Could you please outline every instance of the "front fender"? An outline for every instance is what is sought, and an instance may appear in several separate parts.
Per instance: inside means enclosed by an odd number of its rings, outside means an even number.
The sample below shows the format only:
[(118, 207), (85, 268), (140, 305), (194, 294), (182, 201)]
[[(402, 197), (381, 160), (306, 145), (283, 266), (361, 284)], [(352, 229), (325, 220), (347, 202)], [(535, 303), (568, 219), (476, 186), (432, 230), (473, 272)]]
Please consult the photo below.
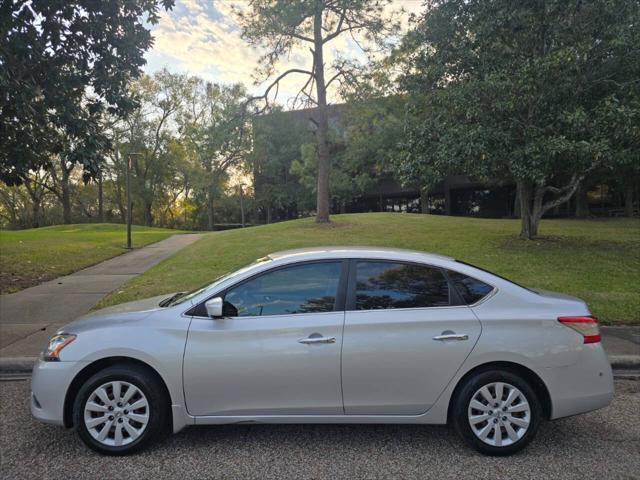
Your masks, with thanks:
[(80, 331), (76, 340), (63, 349), (60, 356), (61, 362), (77, 362), (83, 365), (89, 365), (97, 361), (115, 357), (130, 358), (141, 362), (155, 370), (165, 383), (170, 396), (173, 407), (184, 408), (185, 402), (182, 380), (183, 357), (188, 333), (189, 319), (181, 317), (177, 319), (159, 318), (151, 325), (146, 321), (129, 322), (125, 324), (106, 325), (95, 328)]

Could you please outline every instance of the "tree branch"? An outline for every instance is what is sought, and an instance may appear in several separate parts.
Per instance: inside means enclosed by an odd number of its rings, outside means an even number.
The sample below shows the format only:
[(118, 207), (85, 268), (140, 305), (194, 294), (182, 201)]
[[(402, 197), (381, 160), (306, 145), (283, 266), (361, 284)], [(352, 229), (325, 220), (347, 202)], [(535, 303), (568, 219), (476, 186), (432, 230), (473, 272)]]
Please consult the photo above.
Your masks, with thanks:
[[(563, 204), (569, 200), (573, 195), (584, 176), (579, 176), (574, 175), (569, 185), (566, 186), (561, 189), (555, 189), (558, 191), (564, 191), (564, 193), (555, 199), (551, 201), (544, 203), (541, 207), (541, 216), (546, 212), (551, 209)], [(545, 190), (549, 189), (548, 186)]]
[(599, 163), (597, 161), (593, 163), (579, 175), (574, 173), (568, 185), (560, 188), (550, 186), (546, 186), (542, 191), (541, 195), (543, 196), (545, 192), (550, 192), (560, 196), (552, 201), (548, 202), (541, 206), (542, 213), (543, 213), (564, 203), (572, 197), (580, 184), (589, 173), (598, 167)]
[(340, 70), (326, 83), (325, 88), (327, 88), (327, 90), (331, 83), (341, 76), (345, 76), (346, 74), (347, 73), (341, 70)]
[(346, 17), (346, 9), (347, 8), (343, 9), (337, 26), (334, 32), (330, 34), (322, 40), (322, 43), (325, 44), (329, 42), (338, 36), (346, 30), (346, 29), (342, 30), (342, 26)]
[(304, 85), (298, 92), (294, 98), (292, 102), (292, 108), (295, 108), (298, 103), (298, 100), (301, 94), (306, 96), (307, 100), (311, 101), (315, 103), (311, 97), (310, 93), (305, 92), (308, 86), (310, 91), (312, 90), (315, 78), (315, 65), (313, 65), (312, 71), (312, 75), (310, 75), (307, 81)]
[[(259, 100), (265, 100), (265, 107), (257, 113), (262, 113), (268, 108), (269, 102), (268, 96), (270, 92), (274, 87), (278, 90), (279, 83), (287, 76), (294, 73), (304, 74), (313, 77), (314, 73), (311, 71), (295, 68), (286, 71), (279, 75), (266, 89), (263, 95), (249, 97), (245, 103), (245, 108), (254, 101)], [(277, 98), (277, 92), (276, 95)]]
[(292, 32), (288, 34), (295, 38), (303, 41), (313, 43), (314, 41), (313, 39), (302, 35)]

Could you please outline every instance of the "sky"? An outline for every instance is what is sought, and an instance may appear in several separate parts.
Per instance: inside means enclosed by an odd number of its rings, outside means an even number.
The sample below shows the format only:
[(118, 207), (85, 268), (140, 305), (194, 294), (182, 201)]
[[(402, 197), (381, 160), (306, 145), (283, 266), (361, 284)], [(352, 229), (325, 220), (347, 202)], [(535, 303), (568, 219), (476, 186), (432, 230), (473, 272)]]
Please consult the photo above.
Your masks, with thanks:
[[(144, 69), (149, 74), (164, 68), (176, 73), (186, 73), (199, 76), (209, 81), (224, 83), (244, 82), (252, 94), (261, 94), (268, 82), (255, 84), (255, 71), (261, 51), (248, 45), (240, 36), (240, 29), (232, 8), (247, 9), (247, 1), (219, 0), (176, 0), (176, 5), (171, 11), (162, 13), (159, 23), (151, 28), (155, 40), (154, 47), (146, 54), (147, 64)], [(326, 46), (325, 61), (328, 65), (338, 55), (366, 62), (366, 57), (354, 41), (344, 34)], [(282, 72), (292, 67), (310, 69), (311, 55), (306, 46), (293, 51), (289, 58), (281, 63), (278, 71)], [(295, 94), (304, 82), (304, 76), (290, 75), (282, 84), (278, 100), (284, 102)], [(421, 10), (421, 0), (398, 0), (393, 2), (393, 9), (403, 9), (407, 12), (402, 15), (405, 27), (410, 12), (417, 12)]]

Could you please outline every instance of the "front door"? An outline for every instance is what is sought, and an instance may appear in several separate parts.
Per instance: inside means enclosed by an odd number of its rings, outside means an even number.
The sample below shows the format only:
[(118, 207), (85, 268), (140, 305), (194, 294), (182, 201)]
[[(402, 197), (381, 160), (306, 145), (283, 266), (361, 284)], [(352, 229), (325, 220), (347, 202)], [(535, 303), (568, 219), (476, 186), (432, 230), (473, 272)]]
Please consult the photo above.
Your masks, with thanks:
[(274, 269), (233, 286), (224, 292), (225, 308), (232, 315), (219, 319), (193, 317), (189, 331), (184, 360), (184, 387), (188, 412), (193, 415), (261, 416), (266, 415), (334, 415), (343, 413), (340, 379), (340, 354), (344, 321), (343, 299), (341, 293), (347, 278), (342, 278), (343, 261), (302, 263)]
[(345, 413), (349, 415), (418, 415), (427, 411), (435, 402), (471, 351), (481, 332), (480, 323), (467, 305), (457, 306), (443, 271), (433, 267), (395, 262), (354, 260), (352, 270), (343, 341), (342, 376)]

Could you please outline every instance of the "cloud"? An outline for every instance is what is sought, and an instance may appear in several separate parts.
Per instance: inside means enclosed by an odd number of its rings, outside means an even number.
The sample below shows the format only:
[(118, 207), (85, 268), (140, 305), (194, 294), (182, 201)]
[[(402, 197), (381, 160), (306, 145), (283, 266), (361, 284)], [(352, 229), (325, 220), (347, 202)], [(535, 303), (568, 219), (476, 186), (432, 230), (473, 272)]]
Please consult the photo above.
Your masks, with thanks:
[[(162, 13), (159, 23), (152, 28), (152, 33), (155, 39), (154, 47), (147, 55), (148, 64), (145, 69), (149, 73), (165, 67), (174, 72), (181, 72), (199, 76), (207, 80), (223, 83), (243, 82), (255, 94), (262, 93), (268, 82), (254, 86), (256, 68), (263, 51), (250, 45), (241, 38), (241, 32), (233, 9), (247, 9), (247, 2), (183, 0), (177, 0), (175, 8), (171, 11)], [(357, 44), (348, 36), (342, 35), (326, 46), (325, 59), (327, 66), (339, 56), (365, 61), (366, 57), (360, 50)], [(311, 69), (311, 58), (307, 44), (293, 50), (289, 56), (280, 63), (278, 71), (282, 72), (289, 68)], [(281, 84), (279, 99), (283, 101), (294, 96), (304, 82), (304, 76), (291, 75)], [(394, 2), (392, 8), (396, 9), (401, 7), (410, 12), (418, 11), (420, 7), (420, 0), (405, 0)]]

